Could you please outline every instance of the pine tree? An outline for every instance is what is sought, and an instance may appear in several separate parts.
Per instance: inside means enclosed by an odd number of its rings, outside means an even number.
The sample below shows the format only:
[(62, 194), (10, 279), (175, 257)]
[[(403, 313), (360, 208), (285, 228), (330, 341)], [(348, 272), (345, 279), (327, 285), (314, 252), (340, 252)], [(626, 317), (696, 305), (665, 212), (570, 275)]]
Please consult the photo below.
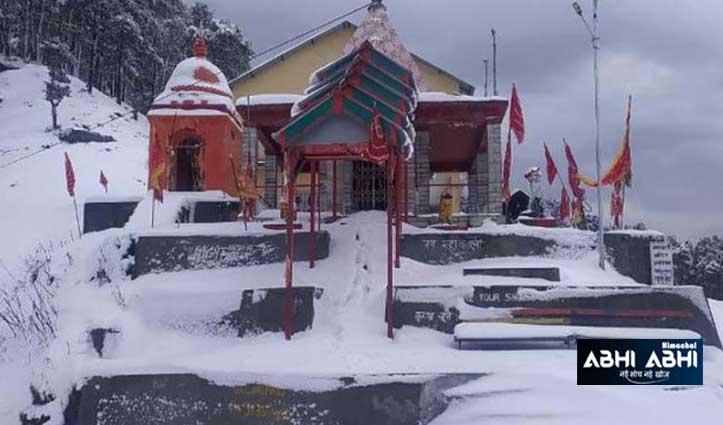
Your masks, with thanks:
[(65, 67), (72, 61), (72, 55), (68, 46), (64, 43), (56, 39), (44, 42), (41, 47), (43, 51), (42, 55), (48, 68), (49, 79), (45, 84), (45, 98), (51, 104), (52, 124), (52, 129), (59, 129), (57, 109), (64, 98), (70, 96), (70, 89), (69, 85), (70, 81), (65, 71)]

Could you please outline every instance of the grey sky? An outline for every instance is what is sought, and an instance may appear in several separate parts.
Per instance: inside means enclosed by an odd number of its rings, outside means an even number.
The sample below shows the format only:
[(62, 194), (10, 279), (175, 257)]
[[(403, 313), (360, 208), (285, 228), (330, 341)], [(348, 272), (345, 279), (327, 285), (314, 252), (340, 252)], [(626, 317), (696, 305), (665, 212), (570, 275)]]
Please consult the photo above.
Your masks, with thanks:
[[(623, 131), (626, 95), (633, 94), (632, 139), (634, 189), (627, 194), (626, 223), (645, 221), (651, 227), (686, 238), (713, 233), (723, 234), (723, 119), (723, 104), (719, 99), (723, 83), (723, 26), (719, 23), (723, 12), (723, 3), (715, 1), (635, 0), (600, 0), (601, 57), (601, 120), (603, 168), (617, 149)], [(506, 97), (514, 80), (520, 93), (526, 118), (526, 143), (514, 146), (513, 167), (513, 187), (527, 187), (521, 175), (530, 165), (544, 166), (542, 140), (547, 141), (560, 169), (567, 175), (561, 140), (564, 136), (574, 149), (582, 172), (594, 176), (592, 56), (588, 34), (567, 0), (461, 0), (447, 1), (385, 0), (390, 18), (409, 49), (476, 86), (482, 94), (483, 74), (482, 58), (490, 55), (489, 29), (494, 26), (498, 33), (498, 89)], [(207, 0), (218, 15), (236, 22), (258, 52), (364, 3), (359, 0)], [(559, 197), (559, 186), (544, 187), (551, 196)], [(581, 5), (589, 17), (592, 1), (582, 0)], [(357, 23), (363, 16), (361, 12), (347, 19)], [(606, 188), (603, 201), (607, 208), (610, 193)]]

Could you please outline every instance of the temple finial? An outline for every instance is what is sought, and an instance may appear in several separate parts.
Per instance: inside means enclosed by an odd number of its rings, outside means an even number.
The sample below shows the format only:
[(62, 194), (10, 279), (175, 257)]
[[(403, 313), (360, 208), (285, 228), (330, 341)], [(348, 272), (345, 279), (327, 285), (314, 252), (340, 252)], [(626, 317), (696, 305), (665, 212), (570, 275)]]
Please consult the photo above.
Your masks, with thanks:
[(384, 8), (382, 9), (386, 10), (386, 8), (382, 1), (383, 0), (372, 0), (369, 6), (368, 7), (368, 11), (370, 12), (379, 8)]
[(193, 46), (194, 56), (195, 56), (199, 58), (205, 58), (207, 55), (207, 47), (206, 43), (204, 39), (200, 37), (198, 37), (194, 42)]

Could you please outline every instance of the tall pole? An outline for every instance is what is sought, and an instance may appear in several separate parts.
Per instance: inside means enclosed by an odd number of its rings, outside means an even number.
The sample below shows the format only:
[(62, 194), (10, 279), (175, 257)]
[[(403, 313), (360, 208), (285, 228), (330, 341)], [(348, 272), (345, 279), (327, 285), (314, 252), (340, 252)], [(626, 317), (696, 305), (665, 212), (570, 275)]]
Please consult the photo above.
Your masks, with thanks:
[(600, 155), (600, 130), (599, 107), (599, 80), (598, 57), (599, 48), (598, 17), (597, 12), (598, 0), (593, 0), (593, 34), (592, 41), (594, 57), (594, 104), (596, 139), (595, 151), (596, 157), (597, 186), (598, 220), (598, 243), (599, 265), (601, 269), (605, 270), (604, 237), (602, 206), (601, 170)]
[(487, 97), (488, 95), (488, 60), (489, 59), (485, 58), (483, 59), (484, 65), (484, 96)]
[(597, 245), (599, 257), (599, 268), (605, 269), (604, 239), (602, 205), (601, 171), (600, 160), (600, 134), (599, 111), (599, 82), (598, 59), (599, 46), (598, 23), (597, 6), (598, 8), (598, 0), (593, 0), (593, 25), (591, 29), (584, 17), (582, 9), (578, 3), (574, 2), (572, 5), (575, 12), (581, 18), (592, 38), (592, 43), (594, 58), (594, 104), (595, 126), (595, 146), (597, 185), (598, 223), (598, 238)]
[(498, 95), (497, 84), (497, 75), (496, 71), (497, 55), (496, 34), (496, 31), (493, 27), (491, 30), (492, 40), (493, 44), (492, 45), (492, 51), (493, 55), (492, 60), (493, 85), (493, 95), (496, 96)]

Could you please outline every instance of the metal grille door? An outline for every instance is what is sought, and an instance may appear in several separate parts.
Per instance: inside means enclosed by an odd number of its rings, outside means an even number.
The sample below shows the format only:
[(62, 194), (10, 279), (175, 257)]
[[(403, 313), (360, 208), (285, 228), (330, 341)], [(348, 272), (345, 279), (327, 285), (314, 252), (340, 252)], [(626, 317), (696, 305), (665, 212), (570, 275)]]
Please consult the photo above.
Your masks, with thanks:
[(352, 196), (352, 207), (354, 211), (367, 210), (386, 210), (386, 175), (384, 165), (379, 165), (364, 161), (353, 161)]

